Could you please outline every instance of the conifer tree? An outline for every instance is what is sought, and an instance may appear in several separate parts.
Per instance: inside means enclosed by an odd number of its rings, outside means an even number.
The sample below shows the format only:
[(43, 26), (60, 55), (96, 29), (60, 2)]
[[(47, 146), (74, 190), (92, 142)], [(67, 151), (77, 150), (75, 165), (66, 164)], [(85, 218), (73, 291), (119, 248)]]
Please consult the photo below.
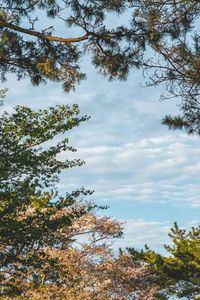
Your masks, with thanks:
[[(195, 0), (182, 0), (178, 1), (168, 0), (144, 0), (140, 1), (134, 0), (129, 1), (119, 0), (83, 1), (79, 0), (43, 1), (0, 0), (0, 7), (1, 48), (0, 57), (2, 80), (7, 72), (13, 72), (20, 78), (26, 76), (30, 77), (33, 83), (36, 84), (47, 79), (62, 81), (66, 90), (73, 88), (75, 83), (85, 76), (79, 70), (79, 60), (86, 51), (91, 51), (94, 63), (105, 75), (108, 74), (112, 78), (117, 76), (121, 79), (125, 78), (131, 67), (135, 66), (155, 70), (155, 74), (150, 75), (150, 84), (156, 85), (162, 82), (166, 82), (168, 91), (175, 96), (180, 95), (186, 99), (191, 96), (195, 96), (199, 88), (199, 32), (194, 28), (199, 16), (200, 2)], [(114, 14), (118, 14), (124, 21), (127, 12), (132, 14), (129, 25), (115, 26), (109, 25), (109, 19)], [(155, 55), (144, 55), (149, 46), (153, 51)]]
[(121, 15), (129, 7), (127, 1), (121, 0), (82, 1), (54, 0), (49, 1), (45, 0), (34, 1), (27, 0), (23, 1), (19, 0), (0, 0), (0, 41), (1, 45), (0, 58), (0, 70), (2, 79), (4, 79), (7, 72), (15, 73), (19, 79), (23, 77), (29, 77), (34, 85), (36, 85), (48, 79), (56, 81), (61, 81), (65, 90), (68, 91), (85, 76), (79, 69), (80, 60), (86, 51), (91, 52), (93, 61), (96, 66), (102, 73), (107, 74), (112, 78), (117, 76), (121, 79), (125, 78), (130, 67), (134, 65), (139, 66), (139, 54), (141, 46), (140, 40), (135, 40), (135, 44), (131, 49), (128, 45), (120, 46), (122, 40), (128, 31), (124, 26), (112, 28), (111, 26), (106, 26), (107, 15), (114, 13)]
[(163, 245), (168, 252), (168, 256), (161, 255), (151, 250), (146, 245), (146, 250), (138, 251), (133, 248), (128, 248), (128, 251), (134, 261), (138, 261), (142, 262), (156, 275), (154, 283), (158, 288), (155, 299), (171, 299), (171, 296), (176, 296), (177, 298), (196, 299), (200, 299), (200, 226), (192, 227), (189, 231), (179, 228), (177, 224), (175, 223), (169, 235), (172, 241), (172, 245)]
[(200, 134), (199, 123), (200, 116), (199, 111), (200, 83), (200, 37), (198, 27), (200, 7), (200, 2), (193, 0), (170, 1), (166, 0), (148, 0), (144, 1), (139, 1), (138, 8), (135, 12), (135, 17), (133, 20), (133, 26), (140, 29), (147, 46), (148, 43), (155, 56), (148, 55), (144, 56), (142, 64), (144, 68), (144, 73), (147, 80), (147, 86), (157, 86), (163, 82), (166, 87), (166, 92), (161, 95), (161, 99), (166, 99), (177, 98), (181, 112), (178, 116), (167, 115), (163, 120), (163, 124), (169, 126), (169, 129), (185, 129), (189, 134), (194, 133)]
[[(199, 36), (197, 25), (199, 17), (200, 2), (195, 0), (182, 0), (178, 1), (168, 0), (144, 0), (140, 1), (134, 0), (129, 1), (119, 0), (103, 0), (99, 1), (93, 0), (86, 1), (76, 0), (69, 1), (65, 0), (38, 1), (0, 0), (0, 41), (1, 45), (0, 58), (0, 70), (3, 81), (8, 72), (15, 73), (19, 79), (23, 77), (29, 77), (34, 85), (49, 79), (62, 82), (65, 90), (68, 91), (85, 76), (80, 69), (80, 60), (88, 50), (92, 55), (92, 60), (98, 70), (111, 79), (117, 77), (125, 80), (129, 71), (133, 67), (139, 67), (143, 68), (147, 77), (147, 84), (155, 86), (163, 82), (166, 84), (167, 93), (164, 97), (181, 97), (182, 103), (181, 109), (186, 112), (188, 105), (192, 108), (194, 104), (198, 103), (200, 78), (199, 69), (199, 59), (200, 55)], [(119, 25), (111, 25), (110, 17), (114, 15), (120, 15)], [(131, 15), (129, 24), (123, 24), (127, 14)]]

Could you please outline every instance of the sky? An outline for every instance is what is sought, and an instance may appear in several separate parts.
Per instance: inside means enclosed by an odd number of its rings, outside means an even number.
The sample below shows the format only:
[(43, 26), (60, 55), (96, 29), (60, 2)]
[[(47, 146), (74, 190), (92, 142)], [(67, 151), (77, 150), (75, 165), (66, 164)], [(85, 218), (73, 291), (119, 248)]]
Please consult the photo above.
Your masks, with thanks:
[(123, 82), (115, 81), (110, 82), (95, 70), (86, 57), (81, 66), (87, 73), (87, 79), (81, 82), (74, 92), (66, 94), (62, 89), (61, 85), (54, 83), (33, 87), (28, 80), (17, 81), (13, 75), (9, 76), (7, 82), (0, 86), (9, 88), (4, 107), (8, 111), (13, 105), (27, 105), (34, 109), (44, 108), (58, 104), (78, 104), (80, 108), (80, 114), (91, 116), (90, 120), (73, 129), (67, 133), (70, 145), (74, 146), (77, 150), (76, 154), (64, 153), (59, 154), (61, 159), (72, 158), (80, 158), (85, 161), (85, 165), (62, 172), (58, 188), (63, 193), (83, 186), (95, 191), (92, 198), (97, 204), (110, 206), (107, 210), (100, 213), (117, 219), (124, 222), (124, 238), (113, 242), (114, 249), (129, 247), (140, 249), (146, 244), (153, 250), (163, 253), (163, 244), (169, 242), (168, 234), (173, 222), (177, 221), (180, 226), (186, 228), (198, 224), (200, 203), (200, 180), (199, 176), (200, 170), (199, 150), (200, 146), (200, 138), (196, 136), (189, 136), (183, 131), (169, 131), (167, 127), (161, 124), (162, 118), (167, 114), (174, 114), (179, 111), (178, 102), (174, 100), (159, 101), (159, 96), (164, 90), (163, 86), (143, 88), (145, 82), (140, 71), (132, 70), (127, 80)]

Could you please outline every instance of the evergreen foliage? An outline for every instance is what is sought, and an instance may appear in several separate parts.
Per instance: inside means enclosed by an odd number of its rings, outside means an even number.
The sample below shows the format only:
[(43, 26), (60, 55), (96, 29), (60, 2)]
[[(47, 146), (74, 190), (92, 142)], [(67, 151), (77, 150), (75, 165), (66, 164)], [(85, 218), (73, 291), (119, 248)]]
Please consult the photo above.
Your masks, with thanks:
[(163, 121), (163, 124), (168, 125), (170, 129), (186, 129), (187, 133), (199, 133), (199, 107), (200, 85), (200, 37), (198, 25), (199, 21), (199, 16), (200, 2), (193, 0), (170, 1), (166, 0), (148, 0), (139, 2), (138, 8), (135, 12), (135, 18), (132, 26), (140, 26), (142, 35), (144, 34), (146, 42), (151, 48), (156, 56), (144, 55), (142, 64), (144, 68), (144, 73), (147, 79), (147, 85), (156, 87), (161, 83), (165, 83), (166, 87), (166, 92), (161, 97), (161, 99), (175, 98), (179, 99), (179, 106), (182, 114), (177, 116), (166, 116)]
[[(188, 1), (184, 0), (178, 1), (158, 0), (126, 1), (122, 0), (80, 1), (53, 0), (49, 1), (23, 1), (17, 0), (11, 1), (6, 0), (0, 1), (1, 51), (1, 73), (3, 79), (6, 72), (15, 72), (19, 77), (28, 75), (35, 85), (47, 78), (64, 81), (65, 87), (68, 91), (83, 75), (78, 70), (78, 60), (86, 50), (93, 50), (93, 62), (104, 72), (110, 74), (111, 78), (116, 75), (124, 79), (131, 66), (143, 65), (147, 68), (157, 69), (155, 75), (152, 79), (152, 84), (157, 84), (164, 81), (171, 83), (168, 87), (171, 93), (175, 93), (173, 85), (181, 84), (181, 90), (192, 86), (191, 95), (196, 89), (196, 85), (199, 85), (199, 33), (192, 31), (199, 13), (199, 1), (192, 0)], [(129, 26), (116, 26), (112, 28), (106, 24), (113, 12), (123, 17), (130, 11), (133, 13)], [(148, 45), (163, 59), (156, 62), (153, 58), (142, 56)], [(56, 31), (55, 21), (65, 26), (64, 38), (62, 32)], [(72, 26), (78, 28), (76, 38), (73, 30), (69, 38), (69, 30)], [(46, 16), (41, 25), (40, 13)], [(182, 95), (186, 96), (182, 90)]]
[(128, 251), (134, 261), (139, 261), (144, 263), (156, 275), (154, 283), (158, 285), (158, 291), (156, 295), (156, 299), (169, 299), (173, 295), (179, 298), (185, 297), (187, 299), (200, 299), (200, 226), (193, 227), (188, 231), (179, 228), (177, 224), (175, 223), (169, 234), (172, 241), (172, 245), (164, 245), (170, 256), (163, 256), (151, 250), (146, 245), (146, 250), (138, 251), (133, 248), (128, 248)]
[[(91, 0), (87, 1), (81, 0), (42, 1), (0, 0), (0, 69), (2, 81), (8, 72), (15, 73), (18, 79), (28, 77), (36, 85), (47, 80), (62, 82), (65, 90), (69, 91), (85, 76), (80, 69), (80, 61), (84, 54), (89, 51), (92, 56), (92, 61), (99, 71), (110, 78), (126, 79), (129, 71), (132, 67), (142, 67), (147, 78), (147, 85), (157, 86), (161, 83), (165, 83), (167, 92), (160, 98), (180, 97), (182, 114), (178, 119), (171, 116), (164, 119), (163, 123), (175, 128), (182, 128), (186, 126), (189, 133), (196, 131), (196, 126), (192, 126), (190, 122), (194, 117), (197, 123), (199, 118), (200, 53), (200, 48), (199, 44), (200, 38), (198, 29), (200, 2), (195, 0), (182, 0), (178, 1), (170, 0), (108, 0)], [(112, 25), (112, 14), (118, 15), (123, 24)], [(127, 13), (130, 17), (128, 26), (123, 25)]]
[[(79, 69), (80, 59), (86, 51), (92, 52), (94, 64), (105, 74), (109, 74), (111, 79), (117, 76), (123, 80), (132, 64), (138, 66), (139, 58), (140, 40), (134, 40), (135, 44), (131, 49), (128, 45), (120, 47), (120, 41), (124, 38), (126, 33), (130, 35), (129, 31), (123, 26), (115, 29), (109, 27), (104, 24), (107, 14), (117, 13), (122, 14), (124, 10), (128, 8), (128, 2), (123, 0), (81, 1), (54, 0), (50, 1), (42, 1), (0, 0), (0, 26), (1, 30), (0, 35), (1, 40), (0, 63), (0, 68), (2, 79), (4, 79), (7, 72), (15, 73), (19, 79), (23, 77), (30, 77), (32, 83), (36, 85), (48, 79), (62, 82), (65, 90), (68, 91), (85, 76)], [(55, 30), (56, 26), (58, 28), (65, 28), (64, 32)], [(45, 15), (45, 19), (40, 15)], [(70, 32), (70, 27), (73, 27)], [(77, 32), (76, 37), (74, 32)]]
[[(62, 81), (66, 90), (70, 90), (84, 75), (79, 70), (80, 57), (87, 51), (91, 51), (93, 56), (93, 62), (104, 75), (109, 75), (110, 79), (117, 77), (121, 79), (125, 79), (131, 67), (143, 67), (147, 70), (154, 69), (156, 73), (148, 75), (150, 85), (156, 85), (162, 82), (166, 82), (168, 92), (174, 96), (180, 96), (186, 100), (199, 97), (199, 84), (200, 80), (199, 67), (199, 32), (195, 28), (199, 15), (200, 2), (192, 0), (171, 1), (165, 0), (155, 0), (129, 1), (119, 0), (83, 1), (79, 0), (73, 1), (60, 0), (42, 1), (23, 1), (17, 0), (11, 1), (5, 0), (0, 2), (1, 51), (0, 56), (2, 80), (7, 72), (13, 72), (20, 78), (26, 76), (30, 77), (33, 83), (37, 84), (47, 79)], [(114, 26), (108, 25), (110, 16), (114, 13), (119, 15), (123, 20), (130, 11), (132, 15), (129, 26)], [(154, 51), (154, 56), (145, 55), (145, 51), (150, 48)], [(65, 32), (56, 30), (59, 24)], [(46, 16), (41, 23), (42, 13)]]

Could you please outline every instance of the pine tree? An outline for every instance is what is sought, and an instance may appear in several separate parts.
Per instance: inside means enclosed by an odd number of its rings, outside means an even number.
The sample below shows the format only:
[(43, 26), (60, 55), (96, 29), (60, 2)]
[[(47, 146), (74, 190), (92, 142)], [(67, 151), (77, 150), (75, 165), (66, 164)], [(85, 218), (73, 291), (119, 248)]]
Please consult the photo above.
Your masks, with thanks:
[[(0, 63), (2, 80), (5, 78), (7, 72), (15, 73), (19, 79), (23, 77), (29, 77), (34, 85), (48, 79), (62, 82), (66, 91), (68, 91), (85, 76), (79, 69), (80, 60), (88, 50), (92, 55), (92, 61), (99, 71), (111, 78), (126, 79), (129, 70), (133, 67), (139, 67), (143, 68), (148, 79), (148, 85), (156, 86), (162, 82), (166, 83), (167, 92), (166, 97), (175, 97), (180, 96), (184, 102), (194, 103), (199, 96), (199, 85), (200, 81), (199, 66), (199, 34), (195, 27), (199, 17), (200, 2), (195, 0), (183, 0), (179, 1), (167, 0), (144, 0), (140, 1), (134, 0), (130, 1), (118, 0), (84, 1), (78, 0), (68, 1), (64, 0), (38, 1), (5, 0), (0, 2), (0, 36), (1, 40)], [(116, 13), (124, 20), (127, 14), (133, 13), (128, 25), (115, 26), (109, 25), (109, 17)], [(62, 28), (61, 32), (56, 28)]]
[[(163, 124), (169, 126), (169, 129), (185, 129), (189, 133), (200, 133), (199, 124), (200, 115), (199, 110), (200, 84), (200, 37), (198, 27), (200, 7), (200, 2), (193, 0), (170, 1), (166, 0), (147, 0), (145, 1), (139, 1), (138, 6), (133, 19), (133, 27), (138, 29), (140, 33), (144, 38), (146, 46), (149, 45), (154, 55), (149, 55), (143, 56), (141, 64), (144, 68), (144, 73), (147, 80), (147, 86), (157, 86), (163, 82), (166, 87), (166, 92), (160, 98), (165, 99), (175, 98), (179, 100), (179, 106), (182, 114), (177, 116), (166, 116), (163, 120)], [(133, 5), (136, 2), (132, 1)]]
[[(141, 46), (140, 40), (136, 41), (131, 50), (129, 45), (120, 46), (122, 40), (129, 31), (124, 27), (108, 28), (110, 27), (105, 25), (106, 16), (113, 13), (121, 15), (128, 6), (128, 2), (123, 0), (81, 1), (52, 0), (50, 1), (16, 0), (12, 1), (6, 0), (0, 0), (0, 41), (1, 45), (0, 58), (0, 70), (3, 81), (7, 72), (15, 73), (19, 79), (23, 77), (29, 77), (34, 85), (36, 85), (48, 79), (56, 81), (61, 81), (65, 90), (68, 91), (75, 86), (75, 84), (84, 78), (84, 74), (79, 70), (80, 59), (87, 50), (92, 53), (94, 65), (104, 74), (109, 74), (110, 78), (118, 76), (121, 80), (125, 78), (129, 69), (133, 65), (139, 66), (139, 54)], [(65, 29), (63, 34), (54, 28), (60, 28)], [(73, 27), (70, 32), (70, 27)]]
[(135, 261), (141, 261), (156, 275), (154, 283), (158, 286), (157, 299), (169, 299), (173, 295), (179, 298), (186, 297), (186, 299), (200, 299), (200, 226), (193, 227), (188, 231), (179, 228), (177, 224), (175, 223), (169, 235), (172, 241), (172, 245), (163, 245), (170, 255), (166, 256), (163, 256), (151, 250), (146, 245), (146, 250), (138, 251), (133, 248), (127, 248), (134, 262)]

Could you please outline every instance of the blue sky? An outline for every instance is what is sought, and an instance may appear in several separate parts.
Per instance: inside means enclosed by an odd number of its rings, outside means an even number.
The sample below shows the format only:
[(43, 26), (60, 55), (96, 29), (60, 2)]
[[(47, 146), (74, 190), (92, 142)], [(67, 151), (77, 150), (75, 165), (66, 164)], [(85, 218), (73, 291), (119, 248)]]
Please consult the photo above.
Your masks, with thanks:
[(61, 174), (61, 180), (57, 187), (63, 192), (69, 191), (82, 186), (96, 190), (92, 198), (98, 203), (108, 205), (109, 209), (103, 213), (126, 222), (124, 229), (124, 238), (115, 242), (114, 247), (120, 247), (133, 246), (139, 249), (146, 244), (158, 251), (163, 251), (162, 244), (168, 241), (168, 232), (174, 221), (187, 228), (198, 223), (199, 218), (200, 196), (199, 176), (200, 166), (199, 154), (200, 138), (196, 136), (188, 136), (182, 131), (170, 131), (161, 124), (162, 117), (166, 114), (178, 112), (178, 102), (174, 100), (160, 102), (159, 97), (163, 90), (163, 86), (146, 88), (140, 86), (145, 83), (140, 71), (132, 70), (126, 82), (115, 81), (111, 82), (95, 71), (87, 57), (82, 63), (82, 68), (87, 74), (87, 80), (81, 82), (74, 92), (64, 93), (59, 84), (51, 83), (37, 87), (33, 87), (28, 80), (16, 81), (15, 76), (9, 76), (7, 81), (1, 86), (9, 88), (4, 108), (9, 110), (11, 106), (20, 104), (29, 106), (35, 109), (61, 104), (78, 104), (82, 115), (88, 114), (92, 119), (69, 132), (69, 144), (77, 148), (77, 154), (61, 153), (60, 158), (80, 158), (86, 161), (84, 166), (65, 171)]

